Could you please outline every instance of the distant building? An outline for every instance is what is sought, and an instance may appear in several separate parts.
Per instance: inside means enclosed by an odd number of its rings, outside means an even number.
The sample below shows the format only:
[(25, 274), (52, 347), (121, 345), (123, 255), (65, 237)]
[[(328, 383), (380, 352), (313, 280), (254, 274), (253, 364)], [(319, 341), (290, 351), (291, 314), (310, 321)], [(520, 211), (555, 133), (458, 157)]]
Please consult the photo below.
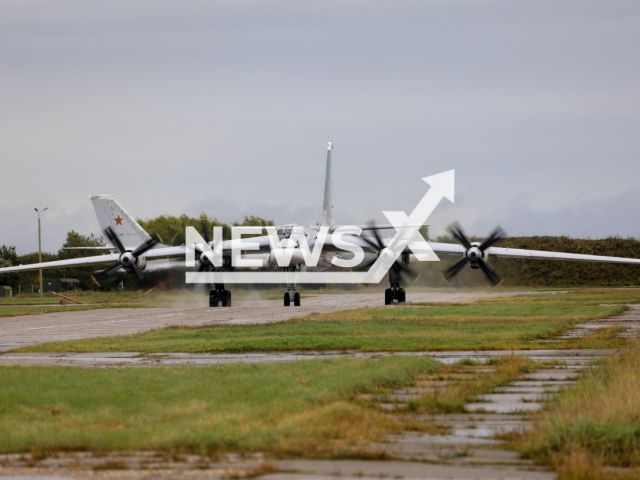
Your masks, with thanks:
[(0, 286), (0, 298), (12, 297), (12, 288), (9, 286)]

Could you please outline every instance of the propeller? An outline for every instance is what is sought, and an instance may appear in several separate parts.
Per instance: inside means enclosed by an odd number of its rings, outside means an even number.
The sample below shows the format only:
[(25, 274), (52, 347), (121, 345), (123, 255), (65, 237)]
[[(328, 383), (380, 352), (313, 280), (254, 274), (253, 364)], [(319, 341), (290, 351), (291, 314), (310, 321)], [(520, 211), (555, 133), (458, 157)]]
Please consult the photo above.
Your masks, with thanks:
[(114, 274), (122, 267), (126, 270), (132, 272), (140, 284), (148, 288), (148, 286), (143, 273), (138, 264), (139, 257), (155, 246), (159, 242), (154, 238), (148, 239), (134, 250), (128, 250), (124, 247), (116, 233), (113, 231), (112, 227), (107, 227), (104, 231), (106, 237), (119, 252), (120, 256), (117, 262), (101, 270), (94, 272), (94, 278), (99, 281), (107, 278)]
[[(377, 255), (370, 261), (360, 266), (360, 269), (367, 270), (378, 258), (381, 252), (386, 248), (378, 232), (378, 228), (373, 228), (372, 231), (374, 236), (361, 236), (360, 238), (367, 243), (370, 247), (376, 251)], [(414, 270), (408, 263), (401, 260), (396, 260), (393, 264), (390, 270), (392, 270), (406, 285), (406, 278), (413, 282), (419, 277), (419, 273)]]
[(450, 267), (444, 274), (446, 280), (450, 280), (461, 272), (468, 263), (473, 267), (482, 269), (482, 270), (489, 280), (494, 286), (500, 283), (501, 279), (495, 271), (486, 261), (486, 250), (500, 240), (506, 237), (505, 231), (500, 227), (496, 227), (486, 239), (482, 243), (470, 242), (459, 224), (455, 222), (448, 229), (451, 234), (466, 250), (464, 257)]
[[(198, 271), (201, 272), (207, 271), (206, 272), (214, 271), (215, 267), (213, 264), (213, 260), (211, 256), (211, 252), (202, 250), (196, 246), (195, 249), (195, 254), (200, 264)], [(203, 227), (203, 238), (208, 245), (209, 241), (208, 231), (205, 224)]]

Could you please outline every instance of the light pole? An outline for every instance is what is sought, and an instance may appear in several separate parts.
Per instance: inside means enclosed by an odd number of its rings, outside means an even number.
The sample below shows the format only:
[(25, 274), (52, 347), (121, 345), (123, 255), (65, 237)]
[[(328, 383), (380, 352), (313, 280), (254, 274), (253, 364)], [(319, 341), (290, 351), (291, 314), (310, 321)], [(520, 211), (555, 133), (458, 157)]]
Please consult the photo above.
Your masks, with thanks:
[[(39, 263), (42, 263), (41, 239), (41, 223), (40, 214), (45, 212), (48, 208), (48, 207), (40, 211), (36, 208), (34, 208), (38, 215), (38, 235), (39, 257)], [(39, 269), (40, 298), (44, 297), (43, 296), (43, 278), (42, 269)]]

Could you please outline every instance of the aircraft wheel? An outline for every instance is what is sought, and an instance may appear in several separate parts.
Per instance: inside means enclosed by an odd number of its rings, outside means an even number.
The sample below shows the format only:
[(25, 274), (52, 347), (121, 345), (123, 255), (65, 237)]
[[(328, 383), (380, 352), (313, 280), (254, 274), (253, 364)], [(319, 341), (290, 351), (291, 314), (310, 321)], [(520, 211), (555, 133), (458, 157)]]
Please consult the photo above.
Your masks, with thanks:
[(301, 297), (299, 292), (295, 292), (294, 297), (294, 306), (300, 306), (301, 304)]
[(223, 290), (222, 295), (222, 306), (225, 307), (230, 307), (231, 305), (231, 292), (227, 290)]
[(392, 292), (389, 288), (385, 290), (385, 305), (390, 305), (392, 302)]
[(212, 290), (210, 291), (209, 300), (209, 307), (211, 308), (218, 307), (219, 298), (218, 297), (217, 292), (216, 290)]
[(285, 292), (284, 297), (284, 306), (290, 306), (290, 300), (289, 293), (287, 292)]
[(405, 303), (406, 301), (406, 292), (404, 289), (400, 289), (398, 292), (398, 303)]

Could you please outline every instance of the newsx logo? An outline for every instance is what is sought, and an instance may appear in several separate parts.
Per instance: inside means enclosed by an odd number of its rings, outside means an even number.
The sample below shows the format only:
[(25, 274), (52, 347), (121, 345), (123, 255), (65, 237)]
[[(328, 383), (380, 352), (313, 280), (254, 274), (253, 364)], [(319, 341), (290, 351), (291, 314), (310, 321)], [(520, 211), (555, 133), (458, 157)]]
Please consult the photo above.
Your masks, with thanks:
[[(294, 255), (297, 257), (295, 263), (303, 263), (310, 267), (317, 267), (329, 231), (329, 226), (323, 226), (311, 232), (316, 234), (311, 248), (303, 227), (299, 226), (292, 227), (288, 238), (280, 239), (276, 227), (250, 227), (232, 227), (231, 256), (231, 266), (239, 268), (257, 268), (263, 266), (263, 259), (246, 257), (242, 254), (261, 249), (261, 244), (248, 238), (242, 238), (242, 235), (261, 235), (265, 229), (269, 239), (271, 252), (278, 267), (287, 267), (291, 265)], [(195, 266), (196, 258), (196, 250), (202, 252), (215, 267), (222, 267), (224, 263), (223, 252), (222, 227), (215, 226), (213, 230), (213, 248), (203, 239), (194, 227), (186, 227), (187, 263), (188, 268)], [(361, 246), (347, 241), (342, 236), (347, 235), (360, 236), (362, 229), (352, 226), (343, 226), (336, 229), (331, 236), (332, 242), (338, 249), (353, 254), (350, 259), (344, 258), (339, 255), (334, 255), (331, 261), (333, 265), (344, 268), (350, 268), (358, 265), (363, 261), (365, 252)]]
[[(383, 213), (396, 230), (396, 234), (390, 240), (367, 272), (314, 272), (302, 271), (297, 274), (297, 283), (378, 283), (405, 249), (409, 248), (419, 261), (440, 261), (418, 230), (444, 197), (454, 202), (454, 169), (422, 179), (431, 186), (409, 216), (403, 211), (388, 211)], [(231, 246), (231, 261), (234, 268), (259, 268), (265, 266), (259, 254), (250, 255), (250, 251), (260, 249), (260, 244), (250, 238), (243, 239), (241, 235), (260, 234), (266, 229), (271, 252), (278, 266), (284, 269), (294, 263), (299, 264), (303, 262), (309, 267), (317, 266), (329, 233), (329, 226), (306, 230), (313, 240), (311, 249), (303, 227), (294, 226), (289, 237), (281, 240), (275, 227), (243, 227), (233, 227)], [(186, 272), (186, 283), (287, 283), (287, 272), (250, 271), (246, 272), (228, 271), (198, 272)], [(196, 267), (196, 250), (216, 267), (224, 266), (222, 227), (213, 227), (213, 241), (211, 247), (193, 227), (186, 227), (186, 267)], [(349, 258), (342, 258), (341, 254), (332, 255), (331, 264), (344, 268), (350, 268), (359, 265), (364, 260), (364, 251), (360, 245), (350, 242), (346, 238), (359, 236), (363, 230), (354, 226), (341, 226), (331, 234), (331, 243), (340, 250), (350, 253)], [(248, 252), (249, 257), (243, 257), (243, 252)]]

